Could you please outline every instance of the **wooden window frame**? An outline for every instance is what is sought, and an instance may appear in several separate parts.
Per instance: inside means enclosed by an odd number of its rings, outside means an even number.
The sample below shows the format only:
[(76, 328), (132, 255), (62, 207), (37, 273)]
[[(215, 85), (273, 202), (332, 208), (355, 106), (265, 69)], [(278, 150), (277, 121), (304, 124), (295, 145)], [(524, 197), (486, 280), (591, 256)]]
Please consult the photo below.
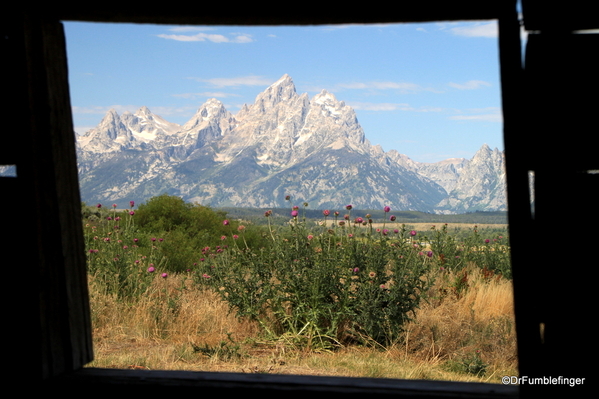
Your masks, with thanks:
[[(15, 243), (15, 249), (29, 254), (27, 262), (37, 273), (33, 273), (38, 295), (22, 297), (9, 315), (33, 335), (16, 332), (10, 336), (22, 352), (11, 373), (12, 382), (24, 385), (32, 382), (54, 393), (80, 388), (105, 394), (190, 393), (207, 395), (229, 393), (253, 393), (268, 397), (293, 392), (322, 396), (338, 393), (353, 396), (371, 394), (399, 397), (439, 398), (443, 397), (502, 398), (529, 397), (533, 387), (472, 383), (332, 377), (166, 371), (111, 370), (83, 368), (93, 357), (89, 303), (87, 287), (77, 171), (68, 85), (66, 54), (61, 20), (176, 24), (263, 25), (398, 22), (421, 22), (495, 19), (499, 21), (499, 41), (508, 189), (509, 216), (520, 371), (521, 375), (535, 375), (546, 370), (541, 368), (539, 322), (527, 291), (534, 282), (524, 266), (531, 261), (531, 255), (522, 245), (528, 238), (524, 232), (534, 227), (529, 205), (528, 172), (532, 168), (518, 142), (523, 133), (523, 104), (520, 91), (524, 81), (520, 43), (520, 24), (516, 9), (516, 0), (464, 0), (451, 2), (424, 1), (402, 4), (394, 15), (384, 12), (348, 17), (271, 17), (256, 10), (245, 15), (224, 17), (218, 13), (200, 16), (174, 9), (140, 15), (138, 9), (122, 7), (115, 13), (51, 5), (46, 9), (26, 10), (22, 7), (3, 19), (4, 38), (2, 50), (13, 60), (3, 66), (11, 80), (11, 102), (5, 105), (6, 114), (27, 122), (24, 127), (15, 123), (12, 128), (21, 134), (5, 137), (9, 146), (0, 147), (0, 164), (17, 164), (17, 175), (15, 179), (0, 178), (0, 186), (5, 194), (0, 200), (3, 210), (18, 202), (28, 213), (9, 212), (6, 219), (15, 226), (8, 234), (4, 231), (0, 241), (9, 242), (14, 233), (24, 238), (35, 232), (31, 245)], [(529, 0), (524, 4), (543, 9), (540, 1)], [(33, 365), (34, 373), (25, 372)]]

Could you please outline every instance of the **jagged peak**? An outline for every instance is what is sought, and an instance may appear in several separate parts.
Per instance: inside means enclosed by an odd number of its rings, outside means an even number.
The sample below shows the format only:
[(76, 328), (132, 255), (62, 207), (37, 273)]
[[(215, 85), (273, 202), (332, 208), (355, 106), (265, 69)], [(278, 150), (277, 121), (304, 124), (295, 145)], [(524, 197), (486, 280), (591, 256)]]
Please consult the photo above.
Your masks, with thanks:
[(151, 113), (151, 112), (147, 106), (142, 106), (137, 110), (135, 114), (136, 116), (145, 115), (150, 115)]
[(284, 74), (284, 75), (271, 85), (270, 87), (281, 85), (294, 85), (292, 78), (287, 74)]
[(337, 101), (336, 97), (325, 89), (322, 89), (322, 91), (313, 97), (313, 101), (317, 103), (322, 103), (327, 102), (327, 100), (334, 102), (338, 102)]
[(112, 123), (120, 120), (120, 116), (114, 108), (110, 108), (105, 115), (101, 121), (100, 124), (101, 125), (108, 123)]

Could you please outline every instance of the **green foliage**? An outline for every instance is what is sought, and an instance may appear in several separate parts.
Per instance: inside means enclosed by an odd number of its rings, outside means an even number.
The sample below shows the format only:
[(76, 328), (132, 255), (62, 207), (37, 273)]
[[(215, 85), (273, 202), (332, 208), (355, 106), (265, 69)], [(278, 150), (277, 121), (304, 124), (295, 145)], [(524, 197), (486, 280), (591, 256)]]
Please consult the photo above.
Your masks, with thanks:
[(239, 236), (230, 246), (208, 253), (197, 276), (197, 283), (212, 285), (239, 315), (257, 321), (270, 335), (292, 339), (295, 343), (308, 348), (328, 348), (337, 344), (355, 341), (375, 342), (381, 345), (391, 345), (400, 335), (402, 327), (419, 304), (421, 294), (432, 281), (426, 275), (430, 269), (431, 257), (421, 252), (413, 242), (402, 237), (391, 239), (387, 230), (376, 232), (369, 228), (343, 222), (332, 229), (323, 226), (317, 230), (308, 229), (298, 214), (286, 227), (269, 229), (270, 240), (266, 247), (255, 250), (239, 244)]
[(450, 371), (463, 372), (461, 373), (471, 374), (476, 376), (481, 377), (485, 375), (489, 365), (485, 363), (482, 359), (480, 355), (480, 351), (476, 349), (475, 353), (471, 353), (463, 356), (455, 360), (448, 363)]
[[(511, 277), (507, 239), (493, 231), (449, 232), (445, 224), (439, 229), (434, 226), (424, 234), (408, 230), (402, 222), (385, 222), (380, 230), (373, 228), (372, 215), (351, 218), (351, 206), (342, 213), (318, 211), (321, 216), (318, 222), (308, 219), (307, 203), (280, 215), (287, 223), (278, 225), (272, 223), (274, 212), (262, 212), (263, 224), (257, 225), (227, 218), (227, 214), (196, 204), (185, 203), (181, 198), (161, 194), (135, 209), (123, 211), (99, 206), (82, 208), (89, 274), (92, 282), (123, 301), (133, 301), (143, 295), (156, 275), (167, 277), (168, 273), (189, 272), (197, 286), (213, 288), (238, 316), (257, 321), (270, 336), (308, 349), (328, 349), (340, 345), (358, 342), (384, 346), (393, 345), (401, 337), (405, 324), (411, 319), (434, 279), (446, 276), (446, 271), (456, 271), (456, 280), (448, 283), (457, 296), (468, 286), (468, 275), (458, 273), (468, 266), (477, 265), (489, 276)], [(222, 353), (234, 348), (227, 344), (217, 348), (198, 348), (200, 352), (216, 351)], [(389, 220), (386, 209), (382, 220)]]
[(166, 269), (166, 258), (159, 249), (160, 240), (139, 232), (135, 228), (133, 211), (117, 211), (115, 207), (108, 209), (99, 206), (94, 208), (88, 207), (84, 208), (84, 236), (86, 244), (87, 264), (92, 283), (101, 285), (105, 292), (113, 295), (122, 300), (136, 298), (145, 293), (155, 274)]

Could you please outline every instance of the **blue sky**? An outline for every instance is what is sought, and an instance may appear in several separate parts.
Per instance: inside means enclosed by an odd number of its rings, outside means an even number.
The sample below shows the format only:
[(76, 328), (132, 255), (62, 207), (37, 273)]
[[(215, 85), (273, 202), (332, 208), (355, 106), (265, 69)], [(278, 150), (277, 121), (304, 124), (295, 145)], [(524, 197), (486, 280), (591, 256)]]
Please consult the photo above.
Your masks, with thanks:
[(172, 122), (184, 124), (207, 99), (214, 97), (223, 102), (228, 110), (235, 114), (244, 103), (253, 104), (255, 96), (286, 73), (291, 76), (299, 94), (306, 92), (312, 97), (324, 88), (355, 109), (358, 119), (371, 143), (381, 145), (385, 151), (394, 149), (419, 162), (434, 162), (453, 157), (471, 158), (483, 144), (503, 149), (500, 87), (496, 22), (491, 21), (454, 23), (264, 27), (230, 26), (175, 26), (65, 22), (71, 96), (75, 129), (81, 133), (97, 125), (108, 110), (113, 107), (119, 114), (127, 110), (133, 112), (145, 105), (153, 112)]

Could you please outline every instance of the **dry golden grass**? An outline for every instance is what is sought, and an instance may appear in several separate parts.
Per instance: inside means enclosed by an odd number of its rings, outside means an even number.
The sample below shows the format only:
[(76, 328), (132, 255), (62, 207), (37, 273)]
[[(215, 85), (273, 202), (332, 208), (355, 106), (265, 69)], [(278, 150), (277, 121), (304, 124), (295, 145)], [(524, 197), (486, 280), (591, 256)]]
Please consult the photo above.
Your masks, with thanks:
[[(163, 279), (157, 276), (150, 291), (133, 307), (118, 302), (112, 297), (97, 292), (91, 283), (93, 336), (96, 360), (89, 367), (244, 372), (367, 377), (499, 382), (500, 376), (517, 374), (511, 283), (505, 279), (487, 278), (474, 267), (468, 271), (468, 288), (461, 293), (453, 290), (450, 285), (459, 275), (446, 274), (437, 283), (430, 293), (433, 297), (418, 310), (415, 321), (407, 325), (404, 341), (385, 351), (361, 347), (346, 347), (333, 352), (314, 353), (297, 350), (283, 342), (262, 342), (257, 326), (237, 319), (214, 292), (194, 290), (182, 275)], [(486, 376), (481, 378), (459, 371), (457, 367), (462, 359), (475, 353), (488, 365)]]

